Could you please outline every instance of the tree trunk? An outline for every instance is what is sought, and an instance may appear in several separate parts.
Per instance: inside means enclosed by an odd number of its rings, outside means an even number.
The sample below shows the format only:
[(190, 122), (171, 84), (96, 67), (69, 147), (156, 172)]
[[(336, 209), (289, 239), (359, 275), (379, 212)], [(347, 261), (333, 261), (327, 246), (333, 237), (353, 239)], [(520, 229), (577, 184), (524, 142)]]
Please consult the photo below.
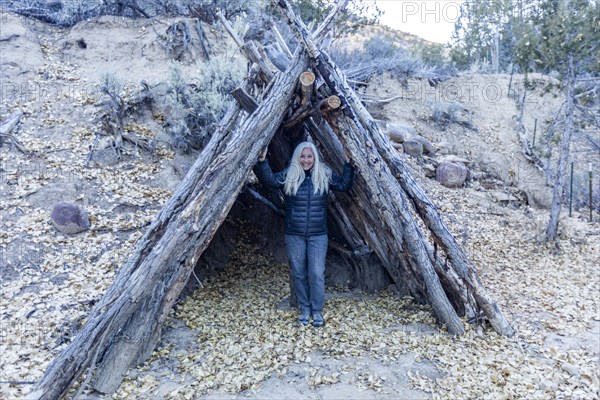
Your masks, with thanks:
[[(138, 364), (148, 357), (158, 341), (162, 324), (186, 282), (197, 260), (226, 216), (256, 160), (260, 150), (268, 144), (279, 125), (293, 93), (299, 75), (306, 69), (306, 55), (298, 51), (286, 73), (279, 74), (272, 85), (269, 95), (254, 113), (246, 118), (240, 118), (237, 105), (231, 108), (226, 118), (173, 196), (139, 242), (135, 252), (119, 272), (110, 288), (91, 313), (86, 324), (68, 348), (53, 361), (36, 387), (31, 398), (52, 399), (60, 397), (80, 374), (89, 368), (88, 375), (96, 370), (93, 388), (101, 392), (112, 392), (118, 387), (128, 368)], [(92, 364), (96, 359), (101, 360), (98, 366)]]
[(557, 237), (559, 217), (561, 209), (565, 178), (569, 156), (569, 149), (573, 126), (574, 102), (574, 77), (573, 56), (569, 54), (568, 59), (566, 82), (566, 93), (565, 124), (559, 156), (553, 191), (553, 197), (550, 215), (550, 218), (546, 232), (546, 241), (555, 241)]

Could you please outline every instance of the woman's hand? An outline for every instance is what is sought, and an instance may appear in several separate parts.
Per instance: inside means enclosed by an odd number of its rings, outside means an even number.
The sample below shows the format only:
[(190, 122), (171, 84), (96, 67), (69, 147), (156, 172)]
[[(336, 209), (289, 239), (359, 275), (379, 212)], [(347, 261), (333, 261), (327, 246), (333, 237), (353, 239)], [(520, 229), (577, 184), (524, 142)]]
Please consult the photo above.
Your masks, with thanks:
[(266, 146), (259, 154), (258, 159), (258, 161), (262, 162), (263, 161), (267, 158), (266, 157), (268, 149)]

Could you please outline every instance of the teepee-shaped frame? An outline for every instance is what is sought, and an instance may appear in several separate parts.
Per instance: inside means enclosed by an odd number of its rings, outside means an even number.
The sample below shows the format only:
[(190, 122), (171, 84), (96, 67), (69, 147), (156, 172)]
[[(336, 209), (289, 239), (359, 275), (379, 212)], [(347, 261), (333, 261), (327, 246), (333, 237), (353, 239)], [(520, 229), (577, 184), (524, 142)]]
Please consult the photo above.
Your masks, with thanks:
[[(341, 1), (314, 33), (310, 33), (285, 0), (276, 1), (300, 43), (284, 71), (273, 71), (272, 65), (281, 63), (282, 56), (275, 64), (264, 58), (252, 42), (243, 44), (237, 39), (242, 51), (253, 64), (245, 81), (234, 93), (236, 100), (177, 190), (139, 241), (135, 251), (120, 269), (113, 283), (90, 314), (85, 325), (72, 342), (50, 365), (29, 398), (57, 399), (83, 374), (87, 374), (82, 388), (90, 384), (97, 392), (110, 393), (118, 388), (127, 370), (147, 359), (157, 344), (165, 319), (188, 280), (194, 267), (228, 213), (251, 172), (260, 151), (269, 145), (277, 132), (302, 125), (319, 144), (325, 158), (334, 164), (341, 164), (345, 151), (356, 164), (358, 175), (350, 195), (339, 195), (335, 200), (333, 209), (349, 243), (358, 255), (366, 249), (375, 253), (395, 283), (417, 298), (430, 303), (438, 320), (446, 325), (450, 333), (459, 335), (465, 331), (462, 317), (477, 318), (483, 314), (498, 333), (509, 336), (515, 332), (493, 300), (486, 292), (474, 268), (443, 222), (436, 208), (416, 183), (400, 157), (346, 82), (341, 72), (317, 43), (336, 14), (348, 1)], [(413, 218), (413, 212), (422, 219), (432, 239), (431, 244)], [(277, 156), (278, 149), (274, 141), (269, 148)], [(285, 113), (293, 115), (283, 122)]]

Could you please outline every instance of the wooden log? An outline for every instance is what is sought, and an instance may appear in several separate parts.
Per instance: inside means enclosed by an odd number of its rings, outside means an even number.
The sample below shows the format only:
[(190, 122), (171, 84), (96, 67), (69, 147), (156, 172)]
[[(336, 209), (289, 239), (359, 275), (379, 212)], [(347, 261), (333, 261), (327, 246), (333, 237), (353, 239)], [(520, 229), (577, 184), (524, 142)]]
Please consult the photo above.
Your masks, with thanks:
[(4, 121), (0, 123), (0, 146), (6, 141), (4, 140), (9, 140), (18, 150), (24, 154), (29, 155), (30, 153), (24, 147), (16, 138), (13, 134), (10, 133), (18, 124), (24, 113), (20, 110), (16, 110)]
[[(413, 178), (410, 172), (391, 144), (350, 87), (339, 79), (335, 83), (337, 89), (344, 92), (342, 103), (346, 102), (350, 106), (343, 108), (351, 117), (359, 122), (367, 131), (386, 162), (389, 166), (420, 217), (431, 232), (435, 242), (444, 250), (457, 274), (473, 293), (478, 305), (484, 312), (495, 331), (506, 336), (513, 336), (515, 331), (505, 318), (497, 304), (486, 291), (475, 269), (444, 223), (437, 209)], [(323, 54), (320, 60), (327, 59), (328, 68), (336, 68), (327, 55)], [(337, 76), (341, 76), (338, 71)]]
[(274, 34), (275, 37), (278, 45), (280, 46), (282, 50), (287, 56), (291, 57), (292, 54), (287, 44), (280, 33), (275, 24), (273, 24), (271, 29)]
[(307, 104), (307, 105), (303, 107), (298, 109), (289, 119), (285, 121), (283, 125), (284, 129), (289, 130), (293, 129), (303, 124), (309, 117), (315, 113), (315, 111), (311, 104)]
[(244, 44), (243, 40), (239, 37), (233, 28), (227, 20), (221, 11), (220, 10), (217, 14), (217, 15), (220, 21), (223, 25), (238, 47), (241, 48)]
[(265, 47), (265, 49), (268, 57), (275, 67), (281, 71), (285, 71), (290, 61), (289, 57), (282, 52), (277, 49), (272, 45), (270, 44)]
[(264, 81), (269, 82), (273, 79), (274, 73), (271, 69), (267, 63), (265, 59), (260, 53), (256, 45), (252, 42), (248, 42), (243, 44), (240, 48), (251, 62), (258, 64), (262, 73), (264, 76)]
[(195, 28), (197, 32), (199, 39), (200, 45), (205, 59), (208, 60), (210, 59), (210, 55), (212, 52), (212, 48), (210, 43), (202, 26), (201, 20), (197, 19), (195, 24)]
[(244, 88), (238, 87), (231, 92), (232, 95), (243, 109), (250, 114), (251, 114), (258, 108), (258, 104), (251, 95), (248, 94)]
[(338, 96), (332, 95), (325, 99), (320, 102), (319, 107), (321, 113), (327, 113), (331, 111), (340, 107), (341, 103), (341, 102)]
[(300, 75), (301, 91), (301, 95), (302, 95), (300, 103), (301, 107), (305, 106), (310, 103), (313, 91), (313, 85), (315, 80), (315, 76), (311, 71), (307, 71)]
[[(91, 313), (86, 324), (73, 341), (50, 365), (30, 396), (41, 399), (57, 399), (63, 394), (82, 372), (93, 374), (96, 366), (94, 389), (103, 392), (109, 392), (118, 387), (127, 369), (145, 359), (156, 345), (162, 324), (182, 288), (186, 283), (197, 260), (226, 216), (256, 161), (257, 156), (272, 138), (288, 105), (300, 74), (307, 67), (306, 53), (298, 51), (285, 74), (281, 74), (275, 79), (269, 96), (252, 115), (240, 118), (237, 103), (228, 114), (229, 118), (213, 136), (176, 192), (138, 243), (135, 251), (116, 276), (115, 281)], [(90, 365), (95, 354), (103, 354), (100, 365)]]

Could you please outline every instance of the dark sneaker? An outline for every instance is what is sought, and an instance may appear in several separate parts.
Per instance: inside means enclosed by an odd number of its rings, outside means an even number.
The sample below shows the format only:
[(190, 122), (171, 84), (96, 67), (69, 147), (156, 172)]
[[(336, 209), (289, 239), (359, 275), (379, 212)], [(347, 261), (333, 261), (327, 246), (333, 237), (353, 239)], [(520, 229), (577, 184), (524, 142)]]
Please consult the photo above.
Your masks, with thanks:
[(312, 326), (317, 327), (322, 327), (325, 323), (325, 322), (321, 313), (313, 313), (312, 318), (313, 319)]
[(302, 311), (299, 316), (298, 321), (301, 325), (307, 326), (309, 324), (310, 318), (310, 313), (307, 311)]

